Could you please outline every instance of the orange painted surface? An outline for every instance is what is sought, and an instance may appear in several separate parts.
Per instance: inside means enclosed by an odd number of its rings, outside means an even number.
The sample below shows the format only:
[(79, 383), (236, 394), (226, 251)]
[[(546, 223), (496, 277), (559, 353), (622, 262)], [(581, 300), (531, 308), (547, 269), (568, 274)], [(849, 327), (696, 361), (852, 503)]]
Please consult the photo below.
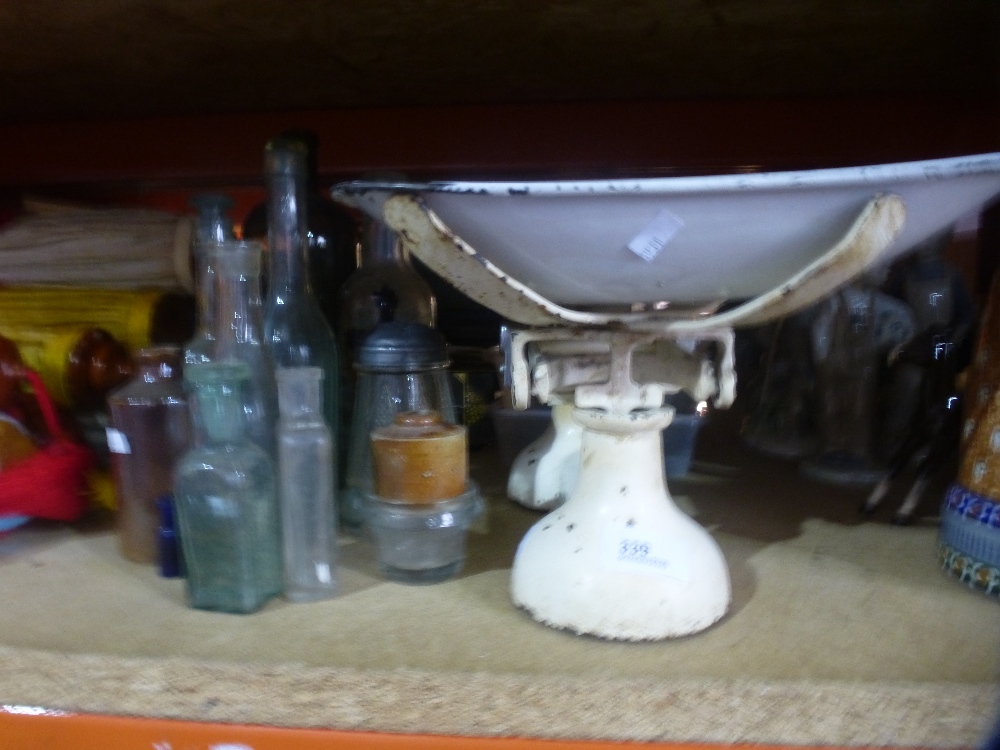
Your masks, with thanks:
[[(0, 746), (5, 750), (354, 750), (626, 750), (631, 747), (637, 750), (709, 750), (739, 746), (654, 743), (625, 743), (504, 738), (480, 738), (429, 736), (249, 726), (59, 713), (21, 707), (0, 707)], [(752, 745), (753, 750), (777, 750), (765, 745)], [(11, 711), (39, 711), (36, 715)]]

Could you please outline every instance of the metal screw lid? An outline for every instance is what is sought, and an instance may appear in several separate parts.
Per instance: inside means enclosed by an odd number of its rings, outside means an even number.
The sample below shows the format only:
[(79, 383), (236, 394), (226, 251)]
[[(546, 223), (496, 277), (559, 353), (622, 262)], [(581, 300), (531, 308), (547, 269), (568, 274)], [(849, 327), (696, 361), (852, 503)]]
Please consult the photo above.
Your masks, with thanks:
[(356, 366), (359, 370), (390, 372), (399, 372), (445, 368), (449, 363), (446, 342), (436, 330), (423, 324), (398, 322), (381, 322), (364, 340), (357, 351)]

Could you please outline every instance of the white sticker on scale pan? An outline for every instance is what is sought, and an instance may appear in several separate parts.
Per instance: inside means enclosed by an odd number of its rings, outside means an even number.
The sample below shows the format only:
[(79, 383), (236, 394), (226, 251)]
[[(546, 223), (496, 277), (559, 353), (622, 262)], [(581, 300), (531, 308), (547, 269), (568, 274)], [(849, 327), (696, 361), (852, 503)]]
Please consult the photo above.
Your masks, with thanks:
[(688, 564), (687, 544), (680, 538), (651, 533), (636, 522), (610, 522), (601, 531), (601, 563), (606, 570), (668, 578), (686, 584), (690, 579)]
[(684, 225), (681, 219), (665, 209), (661, 209), (647, 226), (628, 243), (627, 248), (646, 261), (653, 261)]

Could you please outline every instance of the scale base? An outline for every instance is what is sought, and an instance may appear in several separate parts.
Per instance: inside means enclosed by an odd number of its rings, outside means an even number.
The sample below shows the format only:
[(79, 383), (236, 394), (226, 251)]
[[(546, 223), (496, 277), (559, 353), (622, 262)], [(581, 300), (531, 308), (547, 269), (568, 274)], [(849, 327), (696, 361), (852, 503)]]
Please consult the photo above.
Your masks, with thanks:
[(510, 499), (532, 510), (552, 510), (562, 505), (575, 487), (579, 477), (582, 428), (572, 418), (573, 405), (569, 404), (557, 404), (552, 407), (552, 421), (542, 436), (526, 447), (517, 457), (510, 471), (506, 493)]
[(618, 416), (592, 409), (576, 409), (573, 416), (584, 425), (580, 480), (565, 504), (536, 523), (520, 543), (512, 569), (511, 593), (514, 602), (544, 624), (602, 638), (633, 641), (666, 639), (696, 633), (718, 621), (726, 613), (730, 598), (729, 576), (721, 550), (710, 535), (674, 505), (665, 485), (660, 433), (672, 419), (673, 409), (657, 409)]

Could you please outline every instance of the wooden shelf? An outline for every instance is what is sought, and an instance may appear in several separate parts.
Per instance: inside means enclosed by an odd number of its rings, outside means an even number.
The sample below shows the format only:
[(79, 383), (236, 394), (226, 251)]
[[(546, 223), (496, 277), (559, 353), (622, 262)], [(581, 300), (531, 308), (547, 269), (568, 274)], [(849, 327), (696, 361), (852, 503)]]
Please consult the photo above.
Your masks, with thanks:
[(159, 734), (176, 750), (240, 742), (252, 748), (480, 747), (501, 750), (601, 750), (615, 743), (654, 743), (642, 747), (747, 744), (957, 747), (973, 745), (994, 711), (1000, 663), (995, 603), (949, 578), (938, 569), (933, 511), (914, 527), (899, 530), (888, 523), (892, 497), (883, 517), (865, 521), (857, 517), (858, 493), (801, 480), (789, 464), (754, 455), (739, 446), (727, 417), (701, 433), (694, 474), (671, 483), (676, 500), (712, 531), (726, 555), (733, 584), (732, 610), (720, 624), (694, 637), (655, 643), (612, 643), (547, 629), (511, 605), (507, 589), (510, 562), (519, 539), (539, 516), (504, 499), (504, 472), (492, 450), (474, 453), (474, 473), (489, 499), (488, 533), (471, 533), (467, 566), (459, 578), (437, 586), (411, 587), (381, 581), (368, 542), (345, 539), (341, 548), (342, 596), (306, 606), (277, 601), (247, 618), (187, 609), (182, 584), (119, 557), (111, 530), (100, 524), (74, 529), (46, 526), (10, 535), (0, 545), (0, 722), (3, 749), (61, 747), (66, 737), (83, 737), (75, 747), (150, 747), (139, 742)]

